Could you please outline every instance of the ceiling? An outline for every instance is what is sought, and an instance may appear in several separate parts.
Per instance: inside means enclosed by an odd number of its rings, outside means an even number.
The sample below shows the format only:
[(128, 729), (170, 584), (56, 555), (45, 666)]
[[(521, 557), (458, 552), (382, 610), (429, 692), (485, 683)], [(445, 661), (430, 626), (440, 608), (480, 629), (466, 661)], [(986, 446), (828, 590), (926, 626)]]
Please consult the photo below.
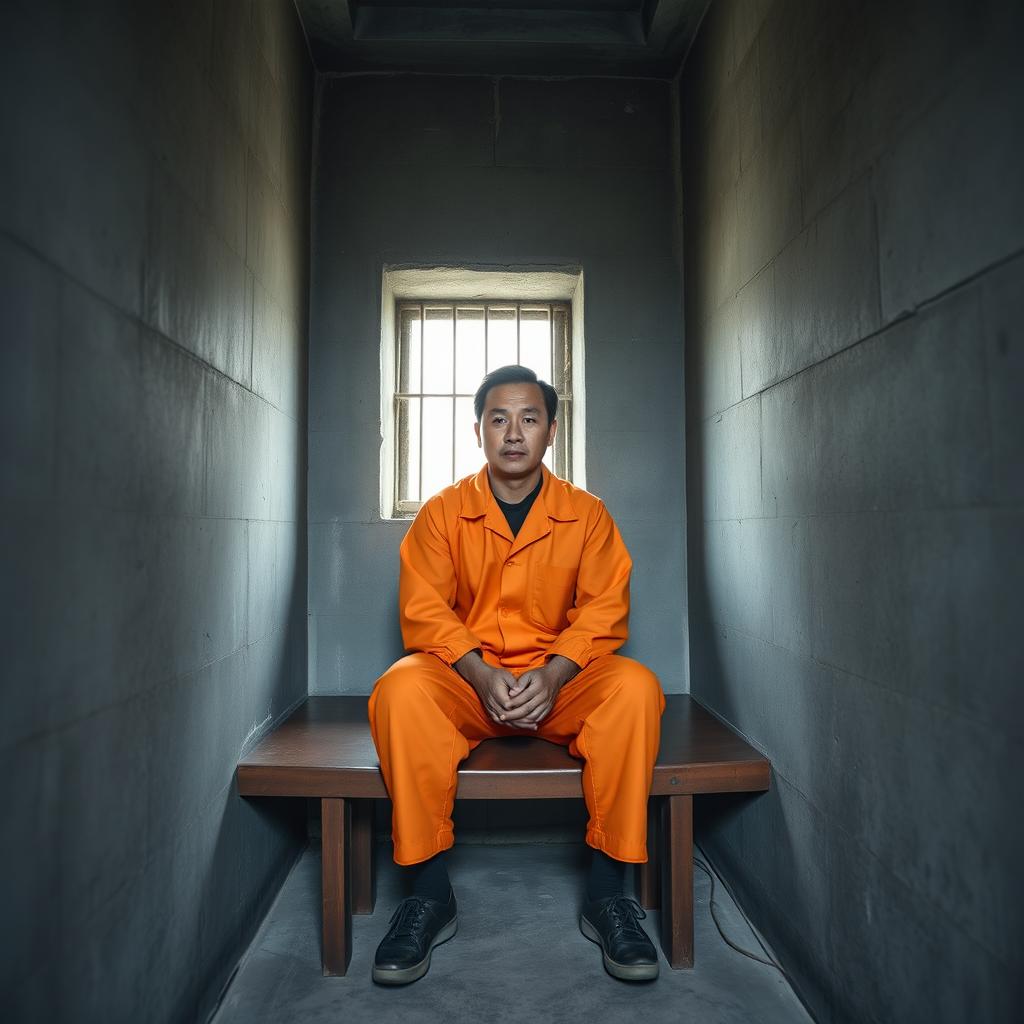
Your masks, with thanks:
[(295, 0), (316, 66), (320, 72), (378, 71), (502, 75), (604, 75), (669, 78), (676, 74), (711, 0)]

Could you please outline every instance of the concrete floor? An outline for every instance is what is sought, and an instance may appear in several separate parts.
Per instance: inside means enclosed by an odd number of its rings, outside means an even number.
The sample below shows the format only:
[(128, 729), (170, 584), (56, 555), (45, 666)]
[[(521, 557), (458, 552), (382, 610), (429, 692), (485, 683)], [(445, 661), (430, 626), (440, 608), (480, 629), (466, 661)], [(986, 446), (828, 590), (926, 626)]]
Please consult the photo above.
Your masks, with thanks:
[[(586, 850), (577, 844), (535, 844), (527, 845), (459, 845), (450, 856), (451, 873), (460, 905), (459, 933), (453, 940), (435, 949), (430, 972), (418, 982), (402, 989), (386, 989), (372, 984), (369, 965), (401, 892), (394, 867), (380, 848), (376, 913), (353, 919), (354, 954), (346, 978), (323, 978), (320, 968), (320, 854), (315, 845), (302, 856), (247, 953), (213, 1020), (214, 1024), (245, 1024), (329, 1021), (333, 1024), (424, 1024), (468, 1021), (507, 1024), (550, 1022), (622, 1022), (628, 1014), (641, 1015), (647, 1024), (693, 1020), (708, 1024), (776, 1024), (811, 1021), (780, 972), (737, 954), (722, 941), (709, 914), (709, 879), (696, 870), (695, 969), (672, 972), (664, 962), (657, 982), (631, 985), (611, 978), (602, 969), (599, 948), (583, 937), (576, 922)], [(715, 899), (720, 918), (732, 941), (760, 953), (757, 942), (723, 887), (716, 884)], [(658, 933), (657, 913), (650, 912), (645, 923), (652, 937)]]

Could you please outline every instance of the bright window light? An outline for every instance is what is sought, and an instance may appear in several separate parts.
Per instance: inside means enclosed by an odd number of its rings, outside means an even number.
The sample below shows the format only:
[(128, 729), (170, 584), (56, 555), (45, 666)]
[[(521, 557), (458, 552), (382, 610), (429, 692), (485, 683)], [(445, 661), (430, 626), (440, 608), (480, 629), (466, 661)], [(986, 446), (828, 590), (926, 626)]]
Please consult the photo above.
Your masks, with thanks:
[(559, 396), (558, 430), (554, 447), (548, 451), (545, 462), (556, 475), (571, 479), (572, 396), (570, 303), (560, 302), (512, 301), (479, 302), (398, 300), (395, 305), (396, 355), (395, 391), (396, 453), (395, 515), (412, 515), (426, 499), (453, 482), (478, 470), (484, 461), (474, 435), (473, 396), (485, 373), (504, 365), (519, 363), (534, 370), (538, 377), (553, 384)]

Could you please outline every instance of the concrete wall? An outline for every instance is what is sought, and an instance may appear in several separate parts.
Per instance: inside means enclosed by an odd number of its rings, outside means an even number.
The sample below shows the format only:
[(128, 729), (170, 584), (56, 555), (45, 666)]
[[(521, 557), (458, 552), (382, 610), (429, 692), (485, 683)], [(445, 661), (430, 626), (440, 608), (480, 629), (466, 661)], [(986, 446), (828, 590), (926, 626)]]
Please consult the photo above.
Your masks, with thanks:
[(310, 691), (368, 693), (377, 675), (402, 653), (397, 617), (397, 549), (408, 523), (379, 519), (381, 272), (386, 263), (517, 265), (576, 264), (584, 271), (586, 315), (587, 486), (608, 502), (635, 560), (631, 653), (651, 665), (669, 690), (685, 689), (685, 606), (678, 582), (683, 576), (683, 445), (680, 287), (674, 258), (669, 83), (644, 81), (352, 76), (321, 79), (315, 143), (313, 281), (311, 294), (309, 519)]
[(780, 0), (713, 4), (682, 75), (689, 419), (692, 691), (769, 753), (775, 768), (770, 795), (707, 804), (699, 833), (821, 1021), (1007, 1021), (1020, 1019), (1024, 836), (1016, 775), (1024, 744), (1021, 722), (1024, 453), (1024, 178), (1024, 77), (1017, 50), (1024, 26), (1018, 3), (823, 4)]
[(295, 12), (288, 2), (78, 5), (30, 0), (5, 6), (0, 57), (3, 156), (0, 160), (0, 438), (0, 571), (3, 691), (0, 725), (2, 830), (0, 1001), (6, 1019), (24, 1021), (191, 1021), (204, 1019), (299, 847), (293, 820), (239, 799), (232, 785), (234, 763), (250, 738), (305, 693), (305, 376), (311, 70)]

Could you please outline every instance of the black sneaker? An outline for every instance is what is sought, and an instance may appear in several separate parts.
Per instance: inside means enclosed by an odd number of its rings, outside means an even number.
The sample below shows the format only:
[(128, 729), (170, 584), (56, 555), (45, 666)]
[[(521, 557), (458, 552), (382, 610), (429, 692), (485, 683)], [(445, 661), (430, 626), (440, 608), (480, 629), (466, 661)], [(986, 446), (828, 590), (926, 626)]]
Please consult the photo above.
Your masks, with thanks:
[(584, 903), (580, 921), (581, 930), (586, 937), (602, 947), (604, 968), (614, 977), (629, 981), (651, 980), (657, 977), (659, 970), (658, 955), (652, 943), (638, 922), (647, 916), (636, 900), (620, 895)]
[(373, 981), (383, 984), (398, 985), (411, 983), (424, 975), (429, 970), (432, 949), (455, 935), (457, 928), (457, 908), (453, 891), (446, 904), (427, 898), (413, 896), (401, 901), (390, 922), (391, 927), (377, 948), (372, 973)]

